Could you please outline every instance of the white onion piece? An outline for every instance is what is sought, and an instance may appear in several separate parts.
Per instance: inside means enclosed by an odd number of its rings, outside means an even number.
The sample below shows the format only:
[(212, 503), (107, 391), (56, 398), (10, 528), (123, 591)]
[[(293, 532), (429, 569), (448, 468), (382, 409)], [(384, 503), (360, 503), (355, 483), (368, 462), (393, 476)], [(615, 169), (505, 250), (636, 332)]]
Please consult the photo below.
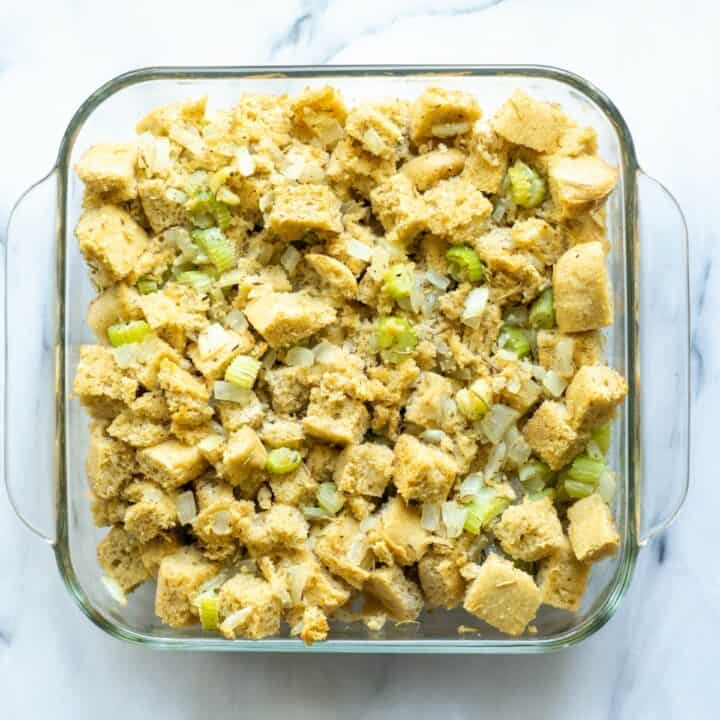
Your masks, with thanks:
[(442, 424), (451, 423), (456, 417), (458, 413), (457, 404), (454, 399), (448, 397), (441, 401), (438, 410), (438, 421)]
[(360, 522), (359, 528), (361, 532), (365, 533), (377, 526), (379, 522), (379, 517), (376, 515), (370, 515)]
[(235, 269), (224, 273), (219, 277), (215, 283), (215, 287), (221, 289), (238, 285), (246, 279), (247, 273), (239, 269)]
[(422, 313), (425, 317), (429, 317), (434, 314), (437, 308), (438, 304), (438, 298), (436, 294), (432, 293), (428, 293), (425, 297), (425, 299), (422, 305)]
[(441, 503), (433, 503), (425, 502), (422, 507), (421, 526), (426, 530), (430, 532), (434, 532), (438, 530), (440, 524), (441, 510)]
[(302, 596), (309, 576), (309, 572), (307, 567), (303, 565), (292, 566), (287, 570), (288, 588), (291, 600), (294, 604), (298, 604), (302, 602)]
[(483, 314), (489, 298), (489, 289), (485, 286), (478, 288), (474, 288), (468, 295), (465, 301), (462, 318), (463, 324), (469, 324), (469, 322), (478, 318)]
[(505, 349), (499, 349), (494, 357), (505, 362), (516, 362), (518, 358), (517, 359), (517, 354)]
[(250, 154), (247, 146), (241, 146), (236, 153), (236, 163), (240, 174), (244, 177), (249, 177), (254, 173), (256, 165), (254, 160)]
[(243, 312), (233, 308), (225, 317), (225, 322), (228, 327), (237, 332), (247, 330), (248, 322)]
[(598, 483), (598, 487), (597, 491), (603, 501), (607, 503), (611, 502), (615, 492), (616, 484), (616, 474), (613, 472), (606, 469), (601, 474)]
[(483, 475), (478, 473), (473, 473), (466, 477), (461, 484), (459, 491), (459, 495), (463, 498), (471, 497), (477, 494), (483, 483)]
[(488, 459), (488, 461), (484, 470), (484, 478), (486, 482), (491, 481), (500, 470), (505, 460), (507, 452), (507, 448), (504, 442), (499, 442), (493, 449)]
[(215, 381), (214, 386), (214, 396), (217, 400), (233, 402), (243, 405), (249, 404), (253, 394), (251, 390), (237, 386), (235, 384), (223, 381)]
[(253, 607), (247, 607), (232, 613), (223, 620), (219, 627), (224, 632), (231, 632), (247, 618), (252, 613)]
[(432, 429), (424, 431), (420, 436), (420, 439), (424, 442), (432, 444), (440, 444), (447, 437), (446, 433), (441, 430)]
[(127, 606), (127, 599), (125, 593), (116, 579), (106, 576), (101, 576), (101, 581), (110, 596), (119, 604), (123, 606)]
[(569, 377), (573, 375), (574, 371), (573, 354), (574, 356), (574, 340), (571, 338), (561, 338), (556, 343), (555, 348), (553, 365), (553, 369), (559, 376)]
[(375, 155), (381, 155), (385, 147), (384, 143), (378, 132), (370, 126), (363, 135), (363, 143), (369, 152)]
[(173, 202), (180, 204), (184, 204), (188, 199), (187, 194), (181, 190), (171, 187), (166, 190), (165, 193), (166, 198)]
[(453, 500), (442, 504), (442, 519), (445, 526), (447, 537), (452, 538), (458, 537), (462, 534), (467, 514), (467, 509), (463, 507)]
[(458, 122), (454, 123), (443, 123), (432, 126), (431, 130), (431, 134), (436, 137), (443, 138), (447, 138), (466, 133), (471, 129), (471, 124), (468, 122)]
[(434, 271), (428, 271), (425, 276), (429, 283), (435, 287), (443, 291), (447, 289), (450, 283), (450, 279), (443, 275)]
[(360, 565), (367, 554), (369, 547), (367, 540), (363, 532), (358, 532), (350, 545), (346, 554), (347, 559), (354, 565)]
[(118, 366), (123, 369), (129, 368), (139, 361), (139, 343), (127, 343), (127, 344), (121, 345), (112, 350), (115, 361)]
[(371, 247), (361, 242), (351, 238), (347, 243), (347, 247), (346, 247), (348, 255), (353, 258), (364, 262), (368, 262), (372, 259), (373, 250)]
[(221, 325), (214, 323), (202, 331), (198, 337), (197, 344), (200, 357), (204, 359), (208, 358), (216, 353), (225, 346), (229, 339), (228, 333)]
[(311, 367), (315, 361), (315, 356), (312, 350), (301, 347), (293, 347), (286, 353), (285, 364), (292, 367)]
[(213, 532), (218, 535), (228, 535), (231, 531), (231, 518), (229, 510), (220, 510), (213, 516), (212, 528)]
[(316, 362), (320, 364), (331, 364), (338, 361), (341, 355), (341, 351), (339, 347), (326, 341), (322, 341), (311, 351), (314, 353)]
[(271, 369), (277, 359), (277, 351), (273, 349), (267, 351), (263, 356), (262, 361), (263, 368), (267, 370)]
[(423, 291), (420, 278), (416, 275), (414, 279), (413, 286), (410, 295), (410, 305), (414, 313), (418, 313), (422, 306), (425, 298), (425, 294)]
[(523, 363), (526, 367), (532, 376), (534, 378), (541, 381), (546, 377), (547, 371), (542, 366), (530, 363)]
[(565, 390), (568, 384), (567, 380), (566, 380), (554, 371), (550, 370), (546, 374), (542, 381), (542, 385), (556, 398), (561, 396)]
[(194, 521), (197, 516), (197, 508), (195, 498), (193, 492), (188, 490), (180, 494), (176, 497), (175, 502), (178, 518), (181, 524), (185, 525)]
[(294, 246), (289, 245), (280, 257), (279, 261), (282, 266), (288, 273), (292, 274), (301, 260), (301, 254)]
[(529, 460), (532, 450), (522, 434), (518, 430), (516, 426), (511, 426), (508, 430), (505, 436), (505, 441), (507, 448), (507, 459), (518, 467), (524, 464)]
[(493, 221), (498, 224), (503, 218), (507, 210), (508, 204), (507, 200), (501, 197), (496, 204), (491, 216)]
[(501, 404), (493, 404), (490, 409), (481, 422), (481, 426), (486, 436), (491, 443), (496, 444), (500, 442), (510, 426), (520, 417), (519, 413), (511, 408)]

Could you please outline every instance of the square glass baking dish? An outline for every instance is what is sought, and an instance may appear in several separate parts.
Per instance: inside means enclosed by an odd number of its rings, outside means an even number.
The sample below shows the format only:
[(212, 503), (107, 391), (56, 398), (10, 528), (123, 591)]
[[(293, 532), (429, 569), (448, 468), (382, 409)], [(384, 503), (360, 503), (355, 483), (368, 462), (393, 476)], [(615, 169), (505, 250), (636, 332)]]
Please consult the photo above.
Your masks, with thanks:
[[(687, 493), (689, 446), (689, 329), (687, 233), (681, 210), (666, 188), (640, 171), (630, 133), (616, 107), (602, 92), (575, 74), (545, 66), (354, 66), (344, 67), (150, 68), (127, 73), (103, 85), (79, 108), (66, 130), (53, 170), (21, 197), (10, 216), (5, 241), (5, 477), (10, 501), (27, 526), (52, 546), (63, 582), (88, 618), (113, 636), (157, 648), (236, 651), (476, 653), (544, 652), (570, 646), (593, 634), (614, 614), (630, 582), (638, 550), (673, 521)], [(95, 555), (96, 543), (105, 531), (92, 526), (84, 469), (87, 441), (87, 418), (79, 404), (68, 397), (81, 343), (94, 341), (85, 320), (87, 307), (94, 294), (73, 231), (80, 213), (82, 185), (71, 169), (81, 152), (94, 142), (127, 139), (139, 118), (158, 105), (207, 94), (210, 107), (229, 106), (241, 92), (292, 93), (329, 82), (338, 87), (349, 102), (386, 96), (413, 98), (431, 83), (475, 93), (487, 117), (518, 86), (542, 99), (560, 102), (571, 117), (597, 129), (601, 156), (619, 168), (619, 182), (607, 205), (607, 231), (611, 246), (609, 264), (613, 285), (615, 322), (606, 335), (608, 361), (628, 378), (630, 393), (615, 425), (610, 462), (620, 475), (613, 508), (623, 544), (617, 556), (593, 568), (589, 590), (578, 614), (542, 607), (534, 628), (520, 638), (507, 638), (461, 611), (424, 612), (420, 624), (388, 625), (381, 633), (369, 633), (364, 626), (334, 623), (330, 640), (309, 647), (291, 638), (228, 641), (193, 628), (176, 630), (161, 625), (153, 612), (153, 587), (143, 585), (122, 608), (104, 591)], [(459, 625), (472, 626), (476, 631), (459, 633)]]

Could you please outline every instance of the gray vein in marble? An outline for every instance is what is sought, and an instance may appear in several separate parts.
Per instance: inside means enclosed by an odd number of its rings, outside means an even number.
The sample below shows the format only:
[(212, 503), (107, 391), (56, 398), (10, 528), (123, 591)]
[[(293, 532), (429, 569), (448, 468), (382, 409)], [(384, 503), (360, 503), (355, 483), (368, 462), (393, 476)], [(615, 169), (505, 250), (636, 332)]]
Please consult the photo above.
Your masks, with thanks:
[(667, 557), (667, 550), (669, 530), (664, 533), (658, 537), (656, 544), (656, 551), (657, 561), (659, 565), (663, 565)]
[(693, 394), (696, 399), (702, 394), (704, 388), (705, 374), (705, 365), (702, 345), (700, 339), (704, 337), (703, 333), (702, 324), (708, 289), (713, 272), (713, 257), (708, 257), (703, 264), (699, 279), (699, 287), (697, 301), (694, 315), (695, 317), (694, 328), (691, 334), (691, 352), (692, 374), (695, 381)]

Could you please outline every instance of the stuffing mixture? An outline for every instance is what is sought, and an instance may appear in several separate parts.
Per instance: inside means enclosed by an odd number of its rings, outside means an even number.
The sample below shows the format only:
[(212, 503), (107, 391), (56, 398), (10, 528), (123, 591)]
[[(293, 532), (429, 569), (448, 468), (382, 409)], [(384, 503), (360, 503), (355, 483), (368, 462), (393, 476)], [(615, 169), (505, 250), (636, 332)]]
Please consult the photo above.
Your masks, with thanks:
[(387, 623), (416, 622), (424, 608), (464, 608), (470, 615), (511, 636), (524, 634), (542, 604), (578, 611), (592, 564), (617, 552), (620, 539), (610, 510), (616, 476), (606, 465), (612, 420), (628, 389), (624, 378), (604, 363), (602, 329), (613, 322), (603, 204), (617, 182), (617, 171), (598, 156), (595, 131), (569, 120), (560, 107), (517, 91), (487, 120), (473, 95), (431, 86), (413, 101), (386, 99), (348, 107), (333, 86), (307, 89), (298, 97), (246, 94), (229, 110), (209, 111), (205, 98), (161, 107), (140, 120), (134, 141), (93, 145), (75, 165), (86, 191), (76, 234), (98, 292), (87, 317), (98, 342), (81, 348), (73, 392), (91, 416), (87, 470), (95, 525), (111, 528), (97, 549), (105, 585), (118, 601), (143, 582), (156, 578), (155, 614), (170, 627), (196, 625), (229, 638), (259, 639), (288, 632), (310, 644), (327, 638), (331, 620), (364, 622), (371, 633)]

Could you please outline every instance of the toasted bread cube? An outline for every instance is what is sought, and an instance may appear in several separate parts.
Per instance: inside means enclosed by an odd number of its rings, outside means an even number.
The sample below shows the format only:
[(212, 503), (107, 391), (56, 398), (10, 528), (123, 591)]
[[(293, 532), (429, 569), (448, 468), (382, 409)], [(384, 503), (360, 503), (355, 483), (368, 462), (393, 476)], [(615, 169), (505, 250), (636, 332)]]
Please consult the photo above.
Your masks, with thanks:
[(297, 508), (279, 503), (274, 503), (269, 510), (260, 513), (243, 525), (241, 532), (242, 536), (250, 551), (255, 556), (264, 555), (273, 552), (286, 552), (290, 549), (298, 549), (304, 547), (308, 534), (308, 525), (302, 514)]
[(561, 403), (550, 401), (544, 401), (532, 416), (523, 429), (523, 434), (528, 443), (535, 453), (554, 470), (559, 470), (573, 460), (576, 456), (582, 452), (587, 437), (579, 434), (570, 423), (570, 416), (566, 407)]
[[(595, 365), (601, 363), (604, 355), (604, 339), (601, 333), (595, 330), (580, 333), (566, 334), (551, 330), (540, 330), (537, 334), (538, 360), (543, 367), (553, 371), (564, 377), (571, 377), (577, 368), (587, 365)], [(571, 355), (572, 361), (568, 367), (566, 355)], [(570, 352), (570, 344), (572, 344), (572, 351)]]
[(503, 403), (524, 414), (538, 401), (542, 393), (542, 389), (532, 378), (529, 372), (520, 364), (512, 363), (507, 365), (497, 377), (502, 377), (505, 381), (504, 386), (497, 392), (499, 402)]
[(476, 132), (473, 137), (462, 175), (467, 179), (480, 191), (490, 194), (499, 194), (506, 174), (508, 162), (508, 152), (506, 143), (489, 127)]
[(124, 497), (132, 503), (126, 512), (124, 517), (125, 529), (137, 538), (142, 543), (148, 542), (167, 530), (175, 526), (177, 521), (177, 513), (174, 501), (155, 484), (147, 481), (136, 481), (127, 486), (123, 492)]
[(286, 474), (271, 476), (269, 482), (275, 501), (281, 503), (298, 507), (314, 504), (318, 488), (318, 482), (303, 464), (294, 471)]
[(410, 136), (413, 143), (417, 145), (434, 138), (444, 140), (469, 133), (475, 122), (481, 117), (481, 110), (476, 100), (471, 94), (459, 91), (449, 90), (437, 87), (428, 87), (414, 102), (410, 111)]
[(133, 143), (105, 143), (92, 146), (85, 151), (74, 168), (87, 187), (88, 191), (103, 197), (113, 203), (120, 203), (134, 199), (137, 195), (137, 183), (135, 177), (135, 166), (137, 158), (137, 146)]
[(348, 300), (356, 299), (358, 287), (357, 281), (350, 268), (335, 258), (319, 253), (305, 253), (304, 258), (305, 262), (319, 277), (322, 286), (334, 296)]
[(141, 418), (153, 420), (157, 423), (162, 423), (170, 420), (170, 414), (163, 393), (159, 391), (150, 391), (144, 393), (131, 403), (130, 410)]
[(260, 333), (272, 348), (292, 345), (329, 325), (335, 320), (336, 312), (329, 304), (322, 300), (310, 296), (304, 292), (289, 293), (285, 292), (271, 292), (253, 300), (246, 306), (245, 311), (248, 320), (255, 330)]
[(120, 527), (113, 527), (98, 545), (97, 550), (97, 556), (99, 564), (108, 575), (119, 583), (124, 592), (129, 592), (151, 577), (142, 562), (140, 555), (141, 547), (139, 541)]
[(615, 370), (603, 365), (585, 365), (576, 374), (566, 390), (566, 402), (570, 415), (570, 421), (573, 427), (580, 433), (587, 433), (600, 427), (612, 419), (616, 408), (625, 399), (628, 389), (625, 379)]
[(258, 429), (262, 424), (265, 413), (264, 407), (255, 393), (252, 393), (249, 402), (245, 405), (240, 404), (229, 401), (216, 401), (215, 406), (219, 413), (221, 423), (224, 429), (229, 432), (233, 432), (245, 426), (248, 426), (254, 429)]
[(550, 498), (546, 497), (539, 500), (530, 500), (526, 497), (521, 504), (508, 507), (502, 515), (494, 530), (503, 550), (513, 558), (528, 562), (533, 562), (549, 555), (561, 547), (564, 539), (562, 528), (555, 509)]
[(179, 329), (186, 333), (203, 331), (209, 324), (206, 314), (209, 309), (209, 303), (206, 297), (192, 288), (184, 286), (175, 282), (168, 282), (161, 290), (147, 295), (140, 296), (139, 302), (148, 325), (154, 330), (166, 330), (170, 331)]
[(218, 599), (218, 608), (220, 615), (226, 619), (238, 611), (246, 611), (239, 622), (231, 628), (221, 623), (220, 628), (225, 637), (232, 639), (238, 636), (255, 640), (274, 635), (279, 632), (281, 617), (281, 603), (269, 582), (246, 573), (239, 573), (225, 583), (221, 588)]
[(93, 519), (93, 524), (97, 527), (108, 527), (120, 524), (124, 521), (124, 516), (128, 506), (128, 503), (120, 497), (116, 497), (105, 499), (92, 495), (91, 500), (91, 511)]
[(192, 608), (192, 598), (204, 583), (219, 572), (221, 566), (205, 559), (196, 547), (186, 546), (164, 557), (160, 563), (155, 601), (155, 614), (169, 627), (180, 627), (196, 624), (197, 617)]
[(301, 413), (308, 404), (310, 395), (311, 385), (308, 368), (299, 367), (280, 367), (264, 372), (264, 378), (269, 390), (272, 407), (275, 412), (285, 414), (292, 414)]
[(174, 431), (175, 425), (188, 426), (195, 426), (205, 424), (213, 415), (213, 409), (209, 404), (209, 390), (203, 381), (182, 368), (177, 364), (167, 359), (163, 359), (160, 363), (158, 374), (158, 384), (165, 392), (165, 396), (171, 416)]
[(581, 601), (586, 589), (591, 565), (579, 562), (576, 558), (567, 539), (563, 537), (563, 545), (539, 562), (537, 581), (541, 591), (543, 604), (575, 612), (580, 609)]
[(369, 413), (363, 402), (348, 398), (343, 392), (329, 387), (324, 379), (319, 386), (311, 391), (309, 404), (306, 417), (302, 421), (303, 428), (307, 435), (322, 441), (334, 444), (346, 445), (361, 442), (369, 425)]
[(620, 540), (610, 509), (597, 493), (576, 502), (568, 509), (567, 514), (569, 522), (568, 535), (573, 552), (578, 561), (589, 563), (596, 562), (607, 557), (615, 555), (619, 546)]
[(249, 498), (253, 496), (264, 479), (263, 473), (267, 457), (267, 453), (264, 446), (255, 431), (249, 427), (243, 427), (231, 433), (224, 450), (222, 463), (223, 477), (232, 485), (240, 488), (244, 496)]
[(567, 249), (567, 242), (562, 233), (540, 218), (532, 217), (515, 223), (512, 228), (512, 240), (515, 247), (520, 250), (531, 253), (547, 266), (553, 265), (563, 254)]
[(171, 439), (154, 446), (142, 449), (138, 452), (137, 457), (141, 470), (148, 478), (157, 482), (166, 490), (174, 489), (179, 487), (201, 475), (207, 465), (198, 447), (191, 447)]
[(364, 588), (366, 592), (375, 597), (384, 607), (392, 618), (399, 622), (415, 621), (423, 607), (423, 600), (421, 592), (416, 583), (406, 577), (400, 567), (394, 565), (374, 570), (370, 573)]
[(382, 102), (372, 103), (362, 103), (351, 110), (346, 119), (345, 128), (346, 134), (360, 143), (367, 152), (380, 157), (393, 158), (397, 155), (398, 148), (404, 143), (408, 109), (405, 102), (398, 100), (387, 100)]
[(392, 474), (393, 450), (387, 447), (376, 443), (361, 443), (347, 446), (340, 455), (334, 471), (334, 479), (339, 489), (345, 493), (359, 495), (368, 495), (372, 497), (382, 497)]
[(372, 555), (368, 541), (364, 534), (360, 529), (359, 523), (348, 515), (341, 515), (321, 529), (316, 538), (315, 547), (315, 553), (320, 561), (325, 565), (332, 574), (340, 577), (353, 587), (361, 590), (369, 575), (369, 570), (372, 564)]
[[(189, 346), (187, 354), (197, 369), (207, 380), (212, 381), (222, 379), (227, 368), (237, 354), (250, 354), (255, 346), (255, 340), (251, 332), (247, 329), (240, 333), (222, 328), (219, 324), (215, 324), (210, 326), (202, 332), (196, 343)], [(211, 336), (214, 344), (208, 350), (206, 346), (209, 342)]]
[(98, 339), (103, 343), (107, 342), (107, 330), (109, 326), (118, 323), (142, 318), (142, 311), (138, 303), (139, 295), (136, 289), (123, 283), (118, 283), (106, 289), (91, 302), (88, 311), (88, 324), (94, 331)]
[(141, 180), (138, 185), (138, 193), (144, 213), (154, 234), (160, 233), (171, 227), (184, 225), (188, 222), (189, 218), (185, 203), (184, 193), (172, 193), (165, 180), (157, 178)]
[(482, 192), (475, 187), (472, 182), (464, 177), (460, 176), (438, 182), (423, 195), (428, 207), (428, 227), (431, 232), (453, 244), (471, 244), (486, 227), (493, 209), (492, 205)]
[(159, 535), (152, 540), (142, 545), (140, 549), (140, 553), (141, 561), (152, 578), (157, 578), (159, 572), (160, 564), (164, 558), (177, 552), (182, 546), (180, 542), (178, 534), (174, 532), (167, 532)]
[(273, 420), (269, 419), (264, 422), (260, 430), (259, 435), (263, 443), (267, 446), (274, 448), (282, 447), (295, 448), (301, 447), (305, 439), (305, 434), (300, 422), (279, 418)]
[(426, 428), (436, 428), (442, 426), (443, 410), (443, 403), (454, 395), (454, 387), (451, 381), (443, 376), (433, 372), (425, 371), (421, 375), (418, 383), (407, 403), (405, 416), (406, 420)]
[(88, 210), (82, 215), (75, 231), (80, 243), (80, 249), (89, 265), (93, 268), (95, 280), (100, 287), (107, 287), (129, 275), (148, 246), (148, 237), (146, 232), (131, 216), (127, 211), (117, 206), (105, 205)]
[(373, 189), (384, 182), (396, 172), (396, 161), (392, 158), (385, 158), (374, 155), (366, 151), (361, 144), (352, 138), (346, 137), (336, 144), (327, 167), (327, 176), (334, 183), (335, 191), (344, 196), (351, 197), (353, 192), (368, 197)]
[(492, 126), (499, 135), (510, 142), (527, 147), (540, 152), (552, 152), (557, 149), (562, 136), (569, 124), (568, 118), (564, 115), (558, 105), (536, 100), (520, 90), (516, 90), (512, 95), (498, 110), (492, 120)]
[(108, 347), (97, 345), (82, 345), (80, 349), (80, 358), (73, 383), (73, 392), (91, 415), (96, 418), (112, 418), (122, 410), (125, 404), (129, 404), (135, 400), (138, 385), (137, 380), (122, 371), (116, 362), (112, 350)]
[(445, 500), (458, 472), (457, 464), (453, 458), (438, 448), (424, 444), (411, 435), (403, 434), (398, 439), (395, 445), (394, 454), (393, 480), (400, 494), (407, 502), (414, 499), (426, 502), (440, 502)]
[(107, 434), (134, 447), (146, 447), (157, 444), (167, 439), (169, 432), (167, 426), (154, 422), (150, 419), (137, 414), (129, 410), (125, 410), (115, 417), (107, 428)]
[(329, 631), (329, 626), (325, 612), (314, 606), (309, 606), (304, 609), (301, 621), (297, 627), (297, 631), (300, 637), (307, 645), (311, 645), (315, 642), (325, 640)]
[(301, 239), (307, 232), (314, 232), (334, 234), (341, 232), (343, 228), (340, 211), (340, 202), (326, 185), (312, 184), (283, 185), (275, 191), (274, 203), (266, 219), (268, 229), (282, 241), (289, 242)]
[(243, 522), (254, 515), (254, 506), (252, 502), (235, 500), (231, 485), (218, 479), (204, 478), (195, 484), (195, 494), (198, 512), (192, 523), (192, 530), (202, 545), (202, 553), (211, 560), (223, 560), (237, 553), (238, 549), (237, 537), (241, 532)]
[(106, 436), (104, 424), (93, 422), (90, 426), (90, 437), (86, 468), (87, 475), (90, 488), (97, 497), (105, 500), (117, 497), (125, 484), (130, 481), (136, 469), (135, 457), (131, 447), (122, 442)]
[(425, 204), (410, 180), (406, 175), (398, 173), (389, 178), (370, 193), (373, 211), (393, 241), (402, 244), (408, 244), (421, 232), (426, 228), (427, 220), (427, 210)]
[(427, 551), (431, 543), (430, 535), (422, 526), (419, 512), (414, 508), (407, 506), (400, 496), (392, 497), (380, 512), (378, 524), (368, 532), (368, 538), (374, 553), (383, 562), (389, 564), (410, 565), (419, 561)]
[(578, 157), (555, 157), (548, 164), (548, 182), (553, 202), (563, 217), (574, 216), (586, 211), (607, 197), (616, 185), (619, 172), (595, 155), (582, 155)]
[(291, 113), (290, 100), (287, 95), (252, 93), (243, 93), (240, 98), (234, 110), (233, 132), (247, 142), (254, 143), (271, 140), (276, 146), (283, 147), (291, 141)]
[(465, 154), (458, 150), (452, 148), (441, 150), (436, 150), (414, 157), (403, 164), (400, 168), (400, 172), (410, 178), (417, 189), (423, 192), (441, 180), (445, 180), (458, 174), (463, 170), (466, 158)]
[(325, 86), (321, 88), (307, 88), (291, 103), (292, 119), (295, 132), (303, 141), (314, 142), (325, 148), (333, 147), (342, 136), (344, 124), (347, 116), (347, 112), (340, 94), (336, 89), (330, 86)]
[(489, 555), (480, 568), (479, 573), (468, 588), (465, 596), (464, 607), (470, 613), (503, 632), (513, 636), (521, 635), (535, 616), (541, 603), (541, 593), (530, 575), (518, 569), (508, 560), (494, 553)]
[(585, 331), (607, 326), (612, 323), (613, 312), (611, 293), (603, 246), (598, 242), (591, 242), (572, 247), (561, 256), (554, 267), (553, 274), (554, 300), (557, 324), (560, 331), (565, 333)]
[(430, 552), (421, 559), (418, 565), (418, 572), (421, 588), (428, 608), (443, 607), (452, 610), (463, 602), (465, 591), (465, 583), (455, 561), (452, 557), (434, 552)]
[(176, 350), (163, 340), (155, 336), (148, 336), (139, 346), (140, 352), (136, 374), (139, 381), (146, 389), (156, 392), (152, 395), (160, 400), (152, 400), (154, 412), (164, 411), (163, 419), (170, 420), (170, 411), (163, 392), (159, 391), (158, 376), (160, 366), (163, 360), (167, 359), (178, 364), (182, 360)]

